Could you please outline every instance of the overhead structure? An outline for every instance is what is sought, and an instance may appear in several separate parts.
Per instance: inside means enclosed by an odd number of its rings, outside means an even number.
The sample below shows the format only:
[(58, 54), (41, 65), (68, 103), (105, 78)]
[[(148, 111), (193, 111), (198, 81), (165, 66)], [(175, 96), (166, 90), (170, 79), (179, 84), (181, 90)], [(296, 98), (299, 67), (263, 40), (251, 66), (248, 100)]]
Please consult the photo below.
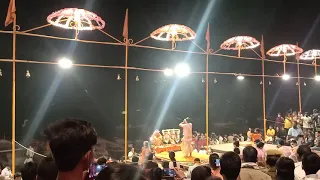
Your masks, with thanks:
[(270, 49), (267, 53), (267, 55), (277, 57), (283, 56), (284, 57), (283, 61), (283, 65), (284, 73), (283, 75), (286, 75), (286, 64), (287, 56), (293, 56), (297, 54), (301, 54), (303, 51), (304, 50), (296, 45), (290, 44), (282, 44), (277, 46), (276, 46)]
[(175, 49), (175, 42), (178, 41), (185, 41), (192, 40), (196, 38), (196, 33), (190, 28), (186, 26), (178, 24), (170, 24), (161, 27), (151, 33), (150, 36), (151, 38), (162, 41), (171, 41), (172, 43), (172, 49)]
[(76, 30), (76, 40), (79, 33), (79, 31), (86, 30), (94, 30), (98, 29), (100, 30), (104, 28), (105, 24), (104, 20), (94, 13), (83, 9), (73, 8), (66, 8), (58, 11), (54, 12), (47, 17), (47, 20), (51, 25), (66, 29), (71, 29)]
[(320, 77), (317, 72), (317, 59), (320, 59), (320, 50), (316, 49), (311, 49), (313, 50), (309, 50), (300, 55), (300, 59), (303, 60), (312, 60), (314, 65), (315, 73), (315, 80), (320, 81)]
[(226, 50), (238, 50), (238, 57), (240, 57), (240, 53), (242, 49), (252, 49), (258, 47), (260, 44), (261, 43), (254, 38), (249, 36), (235, 36), (237, 37), (233, 37), (225, 41), (221, 44), (220, 48)]

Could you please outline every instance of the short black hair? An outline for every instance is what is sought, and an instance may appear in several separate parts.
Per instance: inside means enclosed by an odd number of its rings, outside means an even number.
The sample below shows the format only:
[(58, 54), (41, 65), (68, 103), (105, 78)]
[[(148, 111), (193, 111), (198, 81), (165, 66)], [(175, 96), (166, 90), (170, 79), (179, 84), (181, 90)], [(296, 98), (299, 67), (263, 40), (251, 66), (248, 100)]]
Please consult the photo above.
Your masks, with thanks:
[(240, 150), (237, 146), (236, 148), (234, 148), (233, 152), (234, 152), (239, 155), (240, 155)]
[(204, 180), (209, 177), (211, 176), (211, 169), (207, 166), (198, 166), (192, 170), (191, 175), (191, 179), (202, 180), (202, 179)]
[(257, 151), (254, 147), (250, 146), (246, 146), (243, 150), (243, 158), (244, 162), (251, 162), (256, 163), (257, 161), (257, 155), (258, 155)]
[(274, 167), (275, 166), (277, 161), (281, 156), (282, 155), (267, 155), (266, 160), (266, 164), (270, 166), (270, 167)]
[(228, 179), (236, 179), (239, 175), (241, 167), (241, 161), (240, 156), (233, 152), (225, 152), (227, 153), (223, 154), (220, 160), (221, 172), (220, 170), (221, 175), (225, 176), (227, 180)]
[(44, 157), (40, 162), (38, 168), (37, 180), (56, 180), (58, 173), (58, 169), (52, 157)]
[(81, 120), (74, 118), (67, 118), (61, 121), (57, 121), (48, 126), (44, 132), (45, 135), (49, 143), (52, 154), (59, 171), (66, 172), (71, 171), (77, 166), (81, 159), (88, 151), (92, 150), (92, 148), (97, 142), (97, 134), (91, 123), (87, 122), (88, 121)]
[(311, 150), (309, 146), (307, 145), (300, 145), (297, 150), (297, 154), (299, 159), (301, 159), (305, 153), (306, 154), (307, 154), (311, 152)]
[(195, 158), (194, 161), (195, 162), (200, 162), (200, 159), (199, 158)]
[(27, 164), (26, 162), (21, 170), (21, 175), (22, 179), (27, 180), (35, 180), (35, 179), (37, 175), (37, 164), (34, 162), (28, 162)]
[(239, 147), (240, 145), (239, 141), (234, 141), (233, 144), (234, 146)]
[(277, 178), (275, 179), (294, 179), (294, 171), (295, 167), (294, 162), (293, 160), (287, 157), (280, 157), (276, 164)]
[(152, 159), (153, 161), (154, 155), (153, 153), (152, 153), (150, 153), (147, 158), (147, 160), (151, 161)]
[(97, 159), (97, 163), (98, 165), (102, 165), (107, 163), (107, 159), (105, 157), (101, 157)]
[(258, 146), (256, 147), (262, 149), (264, 147), (264, 143), (260, 141), (261, 142), (258, 142), (256, 146)]
[(302, 158), (302, 165), (304, 172), (305, 170), (306, 175), (312, 174), (316, 174), (320, 169), (320, 157), (315, 153), (311, 152), (311, 153), (304, 154)]
[(214, 170), (215, 170), (220, 167), (216, 166), (216, 160), (219, 159), (219, 155), (215, 153), (212, 154), (211, 153), (209, 157), (209, 161), (210, 167)]
[(135, 156), (132, 157), (132, 162), (135, 163), (139, 161), (139, 157)]
[(282, 146), (285, 144), (284, 139), (283, 141), (282, 139), (278, 141), (278, 144)]

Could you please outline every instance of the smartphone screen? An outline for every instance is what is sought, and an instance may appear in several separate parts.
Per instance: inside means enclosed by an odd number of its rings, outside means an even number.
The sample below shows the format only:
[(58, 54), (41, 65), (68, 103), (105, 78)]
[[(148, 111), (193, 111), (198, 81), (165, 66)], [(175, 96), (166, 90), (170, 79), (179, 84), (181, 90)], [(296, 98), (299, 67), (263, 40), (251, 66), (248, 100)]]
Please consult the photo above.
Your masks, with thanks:
[(174, 169), (163, 169), (163, 176), (172, 177), (176, 177), (176, 173)]
[(92, 164), (91, 165), (89, 171), (89, 178), (93, 178), (97, 176), (106, 166), (104, 163), (104, 165)]
[(217, 167), (220, 167), (220, 159), (216, 159), (215, 163)]

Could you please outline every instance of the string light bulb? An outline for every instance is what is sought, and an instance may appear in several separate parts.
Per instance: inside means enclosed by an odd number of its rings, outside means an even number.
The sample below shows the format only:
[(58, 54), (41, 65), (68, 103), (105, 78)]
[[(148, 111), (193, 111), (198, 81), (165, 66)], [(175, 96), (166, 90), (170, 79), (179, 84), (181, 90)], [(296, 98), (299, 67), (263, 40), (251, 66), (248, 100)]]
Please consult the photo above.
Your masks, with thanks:
[(260, 85), (264, 84), (262, 83), (264, 82), (260, 81)]
[(2, 69), (0, 69), (0, 76), (4, 75), (2, 73)]
[(202, 83), (205, 83), (205, 81), (203, 77), (202, 79)]
[(135, 79), (137, 82), (140, 80), (138, 74)]
[(307, 85), (305, 81), (304, 84), (305, 87)]
[(269, 80), (269, 85), (271, 85), (272, 84)]
[(26, 77), (29, 78), (31, 77), (30, 71), (28, 69), (26, 72)]
[(216, 84), (218, 82), (216, 78), (215, 77), (214, 82)]
[(121, 80), (120, 74), (117, 75), (117, 80)]
[(296, 83), (297, 87), (299, 84), (297, 81)]

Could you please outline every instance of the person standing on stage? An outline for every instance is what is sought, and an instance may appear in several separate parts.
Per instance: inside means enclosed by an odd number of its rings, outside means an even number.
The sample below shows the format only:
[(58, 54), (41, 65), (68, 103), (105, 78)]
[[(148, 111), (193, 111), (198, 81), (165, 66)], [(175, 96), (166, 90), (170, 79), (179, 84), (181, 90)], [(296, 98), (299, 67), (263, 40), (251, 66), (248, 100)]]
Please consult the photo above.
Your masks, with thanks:
[(284, 118), (282, 117), (280, 113), (278, 113), (275, 123), (275, 127), (279, 127), (279, 128), (283, 127), (284, 122)]
[(182, 150), (184, 154), (185, 157), (192, 157), (192, 153), (193, 149), (192, 144), (192, 124), (187, 122), (188, 121), (186, 120), (190, 118), (186, 118), (187, 119), (184, 119), (182, 123), (179, 124), (179, 125), (183, 130), (183, 137), (184, 135), (182, 142), (183, 140), (183, 146)]

